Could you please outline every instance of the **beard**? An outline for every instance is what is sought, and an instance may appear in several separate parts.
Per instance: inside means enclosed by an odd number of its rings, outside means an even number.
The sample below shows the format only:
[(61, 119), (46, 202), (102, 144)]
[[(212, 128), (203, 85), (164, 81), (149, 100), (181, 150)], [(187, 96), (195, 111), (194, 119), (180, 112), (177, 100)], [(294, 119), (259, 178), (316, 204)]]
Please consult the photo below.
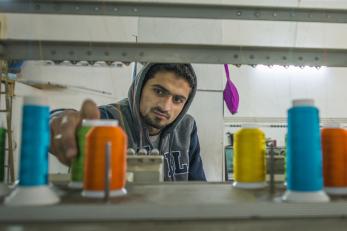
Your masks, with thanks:
[[(143, 119), (146, 125), (150, 126), (157, 129), (161, 129), (168, 125), (166, 124), (162, 124), (161, 122), (162, 120), (156, 117), (155, 116), (151, 117), (151, 113), (146, 114), (148, 115), (143, 116)], [(155, 111), (157, 111), (166, 114), (167, 114), (168, 119), (170, 117), (168, 113), (164, 112), (157, 107), (150, 110), (152, 111), (150, 112), (155, 113)]]
[(146, 125), (153, 127), (157, 129), (161, 129), (165, 127), (167, 125), (160, 124), (160, 119), (154, 118), (152, 118), (148, 115), (147, 115), (143, 117), (143, 119)]

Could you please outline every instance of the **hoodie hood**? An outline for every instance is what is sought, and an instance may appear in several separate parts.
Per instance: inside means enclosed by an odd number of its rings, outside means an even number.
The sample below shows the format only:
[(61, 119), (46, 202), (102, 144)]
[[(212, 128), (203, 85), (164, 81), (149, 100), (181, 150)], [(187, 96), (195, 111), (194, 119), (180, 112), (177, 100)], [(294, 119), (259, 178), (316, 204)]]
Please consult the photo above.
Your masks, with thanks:
[[(146, 81), (146, 76), (151, 67), (158, 63), (147, 63), (141, 70), (137, 75), (132, 84), (129, 90), (128, 94), (129, 104), (133, 120), (136, 124), (139, 129), (140, 136), (143, 136), (144, 133), (148, 135), (148, 130), (145, 125), (140, 114), (140, 99), (143, 86)], [(181, 112), (174, 121), (162, 130), (161, 131), (161, 135), (165, 135), (171, 133), (179, 123), (186, 114), (191, 104), (196, 93), (197, 87), (197, 82), (196, 75), (193, 68), (191, 64), (187, 64), (191, 70), (193, 74), (194, 80), (194, 85), (187, 101)]]

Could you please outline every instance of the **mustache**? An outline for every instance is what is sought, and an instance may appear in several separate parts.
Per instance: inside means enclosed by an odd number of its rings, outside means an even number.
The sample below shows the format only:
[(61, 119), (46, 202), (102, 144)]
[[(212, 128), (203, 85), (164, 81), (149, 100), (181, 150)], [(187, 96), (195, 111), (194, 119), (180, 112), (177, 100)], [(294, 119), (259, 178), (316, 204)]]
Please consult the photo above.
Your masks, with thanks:
[(170, 116), (169, 113), (167, 111), (163, 110), (159, 107), (154, 107), (153, 109), (152, 107), (152, 112), (158, 112), (165, 115), (165, 118), (166, 116), (169, 120)]

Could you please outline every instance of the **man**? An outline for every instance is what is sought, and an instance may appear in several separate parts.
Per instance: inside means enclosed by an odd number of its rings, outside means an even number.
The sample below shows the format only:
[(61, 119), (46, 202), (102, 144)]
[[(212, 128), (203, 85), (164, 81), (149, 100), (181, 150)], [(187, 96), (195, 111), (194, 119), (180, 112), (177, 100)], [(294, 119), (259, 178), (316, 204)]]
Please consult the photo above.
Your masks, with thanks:
[(206, 181), (200, 154), (200, 148), (195, 120), (191, 116), (186, 113), (195, 95), (197, 87), (197, 83), (196, 76), (192, 67), (190, 64), (147, 64), (139, 73), (129, 89), (128, 98), (114, 104), (102, 106), (98, 109), (92, 101), (88, 100), (84, 102), (80, 112), (72, 110), (57, 111), (52, 113), (51, 126), (51, 152), (62, 162), (68, 165), (75, 156), (77, 152), (75, 136), (76, 129), (80, 124), (82, 119), (93, 119), (97, 118), (108, 119), (117, 119), (122, 127), (126, 132), (128, 136), (128, 147), (138, 151), (143, 148), (150, 150), (155, 148), (158, 149), (165, 159), (164, 164), (164, 181), (171, 181), (194, 180), (202, 181)]

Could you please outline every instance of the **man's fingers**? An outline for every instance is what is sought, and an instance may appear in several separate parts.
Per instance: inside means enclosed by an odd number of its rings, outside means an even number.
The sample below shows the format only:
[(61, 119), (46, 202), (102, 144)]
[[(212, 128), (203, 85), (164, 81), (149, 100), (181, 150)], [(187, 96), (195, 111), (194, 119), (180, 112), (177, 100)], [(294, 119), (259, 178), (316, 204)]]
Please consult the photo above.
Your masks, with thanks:
[(91, 100), (85, 100), (82, 105), (81, 110), (81, 115), (82, 119), (100, 119), (100, 113), (98, 108), (96, 104)]
[(55, 155), (58, 160), (62, 163), (67, 166), (70, 166), (71, 165), (71, 161), (68, 159), (67, 158), (64, 153), (60, 152), (59, 152)]
[(96, 104), (91, 100), (86, 100), (83, 104), (80, 112), (72, 110), (66, 110), (60, 115), (52, 119), (50, 127), (51, 127), (51, 143), (50, 152), (54, 154), (59, 160), (61, 162), (67, 165), (69, 165), (76, 156), (78, 152), (78, 148), (76, 138), (76, 132), (81, 123), (82, 119), (100, 119), (100, 113), (98, 108)]
[(50, 152), (55, 155), (58, 160), (62, 163), (66, 165), (70, 165), (70, 161), (68, 160), (64, 151), (64, 145), (62, 140), (61, 127), (62, 117), (55, 117), (57, 118), (53, 118), (50, 125), (51, 127), (51, 139)]
[(51, 132), (50, 152), (53, 154), (60, 160), (61, 158), (57, 157), (63, 152), (62, 146), (62, 142), (61, 138), (62, 138), (61, 130), (62, 126), (61, 125), (62, 117), (56, 117), (52, 119), (50, 124)]
[(80, 122), (81, 118), (80, 114), (77, 112), (71, 112), (66, 114), (62, 117), (61, 124), (61, 131), (60, 135), (61, 135), (59, 142), (59, 148), (61, 152), (65, 153), (65, 157), (69, 160), (71, 160), (77, 155), (78, 147), (77, 149), (76, 136), (76, 130)]

